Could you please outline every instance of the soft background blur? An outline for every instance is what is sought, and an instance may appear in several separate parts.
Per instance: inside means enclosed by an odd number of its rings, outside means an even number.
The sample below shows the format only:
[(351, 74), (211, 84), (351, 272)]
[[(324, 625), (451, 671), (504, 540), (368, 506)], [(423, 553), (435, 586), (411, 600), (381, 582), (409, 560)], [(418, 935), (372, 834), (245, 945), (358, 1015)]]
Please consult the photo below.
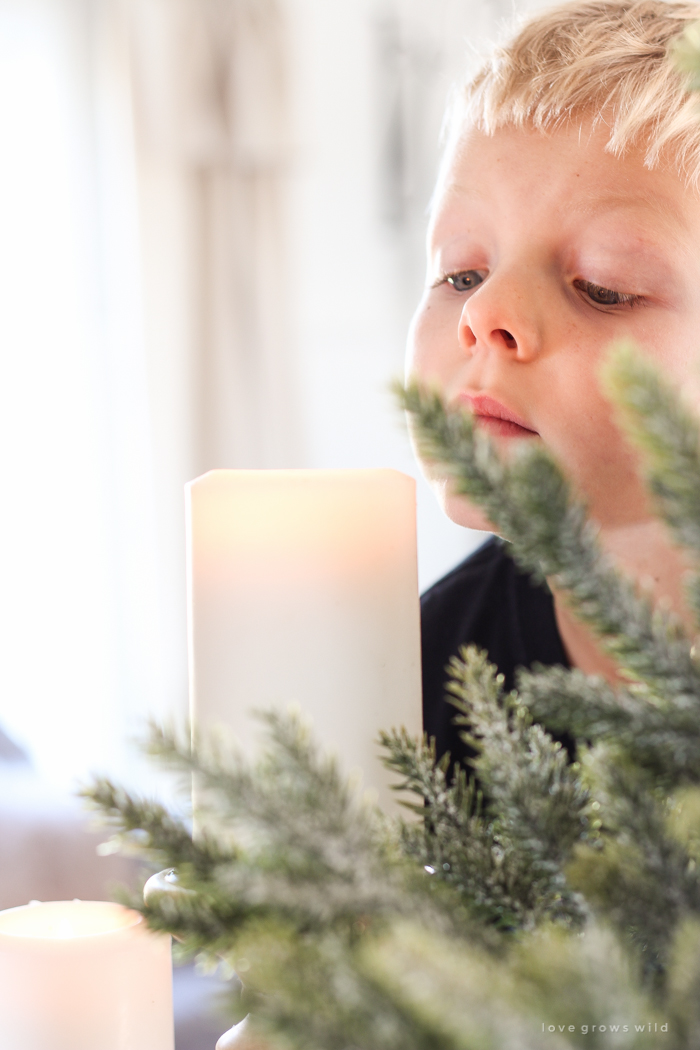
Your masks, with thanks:
[[(401, 419), (387, 392), (388, 380), (401, 374), (407, 326), (422, 285), (425, 212), (438, 160), (440, 123), (449, 85), (467, 75), (485, 46), (513, 17), (507, 0), (0, 0), (0, 472), (3, 494), (0, 522), (0, 635), (1, 655), (0, 742), (0, 908), (36, 897), (91, 895), (118, 863), (97, 858), (68, 792), (75, 780), (99, 769), (143, 788), (154, 784), (130, 743), (147, 714), (181, 716), (186, 711), (186, 663), (183, 484), (212, 467), (392, 467), (416, 474)], [(483, 539), (444, 520), (423, 482), (419, 481), (420, 585), (429, 585)]]
[[(3, 489), (0, 541), (0, 909), (38, 899), (104, 898), (112, 881), (134, 875), (124, 860), (99, 856), (71, 790), (92, 771), (106, 772), (141, 789), (170, 791), (138, 757), (132, 743), (147, 715), (182, 717), (187, 703), (183, 484), (213, 467), (392, 467), (417, 475), (401, 419), (386, 388), (402, 370), (407, 327), (422, 286), (425, 215), (438, 162), (440, 124), (450, 84), (467, 76), (487, 44), (513, 20), (511, 0), (0, 0), (0, 473)], [(419, 571), (424, 589), (484, 538), (450, 525), (419, 478)], [(211, 1048), (223, 1025), (203, 1018), (202, 999), (211, 993), (186, 969), (176, 974), (177, 1050)]]

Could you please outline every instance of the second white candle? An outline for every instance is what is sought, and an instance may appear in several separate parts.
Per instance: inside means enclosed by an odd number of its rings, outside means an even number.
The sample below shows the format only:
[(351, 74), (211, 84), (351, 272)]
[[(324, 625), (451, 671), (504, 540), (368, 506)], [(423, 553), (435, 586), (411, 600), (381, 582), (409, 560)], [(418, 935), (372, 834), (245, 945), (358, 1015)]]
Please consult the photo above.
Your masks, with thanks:
[(4, 1050), (174, 1050), (170, 937), (149, 932), (141, 915), (110, 902), (66, 901), (33, 904), (0, 912), (0, 1047)]

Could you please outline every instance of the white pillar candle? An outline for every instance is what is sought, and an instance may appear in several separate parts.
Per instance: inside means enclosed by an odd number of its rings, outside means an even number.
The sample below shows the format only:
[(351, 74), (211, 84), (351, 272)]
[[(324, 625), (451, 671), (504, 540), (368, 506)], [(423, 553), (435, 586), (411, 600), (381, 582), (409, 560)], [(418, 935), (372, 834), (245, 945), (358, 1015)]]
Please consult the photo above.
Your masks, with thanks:
[(0, 912), (0, 1047), (4, 1050), (174, 1050), (170, 937), (149, 932), (141, 915), (114, 903), (75, 901), (36, 903)]
[(297, 705), (312, 723), (316, 738), (339, 757), (345, 771), (362, 771), (364, 786), (373, 789), (384, 806), (393, 804), (388, 775), (379, 761), (378, 730), (404, 726), (414, 735), (421, 734), (420, 636), (417, 574), (415, 480), (393, 470), (323, 470), (255, 471), (214, 470), (187, 485), (191, 716), (199, 728), (219, 724), (231, 728), (247, 755), (254, 751), (262, 730), (250, 716), (251, 710)]

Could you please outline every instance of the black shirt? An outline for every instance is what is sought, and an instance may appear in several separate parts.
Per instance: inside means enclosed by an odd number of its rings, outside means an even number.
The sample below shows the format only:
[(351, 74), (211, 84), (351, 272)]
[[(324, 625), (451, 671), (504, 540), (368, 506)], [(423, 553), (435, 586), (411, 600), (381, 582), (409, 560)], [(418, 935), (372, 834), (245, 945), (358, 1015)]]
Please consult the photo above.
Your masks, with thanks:
[(569, 665), (556, 623), (552, 595), (546, 585), (539, 585), (519, 569), (508, 554), (508, 544), (494, 537), (425, 592), (421, 599), (423, 698), (424, 731), (435, 739), (438, 758), (448, 750), (453, 760), (463, 763), (470, 753), (452, 722), (457, 711), (445, 698), (446, 664), (463, 644), (473, 643), (486, 650), (490, 659), (504, 676), (506, 690), (513, 688), (516, 667), (530, 667), (533, 663)]

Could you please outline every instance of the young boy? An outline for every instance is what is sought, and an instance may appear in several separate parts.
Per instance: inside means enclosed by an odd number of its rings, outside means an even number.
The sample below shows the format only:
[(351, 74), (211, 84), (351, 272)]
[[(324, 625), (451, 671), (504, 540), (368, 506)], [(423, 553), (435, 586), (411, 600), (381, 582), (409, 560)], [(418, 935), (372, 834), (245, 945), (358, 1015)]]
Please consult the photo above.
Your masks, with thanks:
[[(700, 408), (700, 109), (669, 60), (669, 48), (688, 25), (700, 18), (700, 6), (663, 0), (593, 0), (565, 5), (535, 18), (485, 66), (463, 93), (452, 113), (447, 149), (433, 203), (428, 240), (428, 280), (409, 339), (409, 371), (421, 381), (441, 390), (449, 405), (465, 405), (505, 450), (517, 442), (541, 440), (567, 470), (600, 528), (600, 540), (620, 567), (671, 605), (693, 630), (683, 595), (684, 562), (664, 529), (654, 518), (631, 451), (599, 386), (599, 369), (611, 343), (630, 336)], [(465, 749), (451, 723), (455, 711), (444, 699), (445, 663), (464, 641), (486, 648), (511, 687), (517, 666), (560, 663), (615, 680), (615, 668), (586, 629), (572, 617), (562, 596), (536, 586), (516, 569), (503, 542), (493, 539), (429, 590), (423, 599), (424, 729), (437, 740), (438, 752), (463, 757)], [(467, 527), (490, 529), (478, 508), (451, 493), (443, 479), (432, 481), (449, 518)]]

